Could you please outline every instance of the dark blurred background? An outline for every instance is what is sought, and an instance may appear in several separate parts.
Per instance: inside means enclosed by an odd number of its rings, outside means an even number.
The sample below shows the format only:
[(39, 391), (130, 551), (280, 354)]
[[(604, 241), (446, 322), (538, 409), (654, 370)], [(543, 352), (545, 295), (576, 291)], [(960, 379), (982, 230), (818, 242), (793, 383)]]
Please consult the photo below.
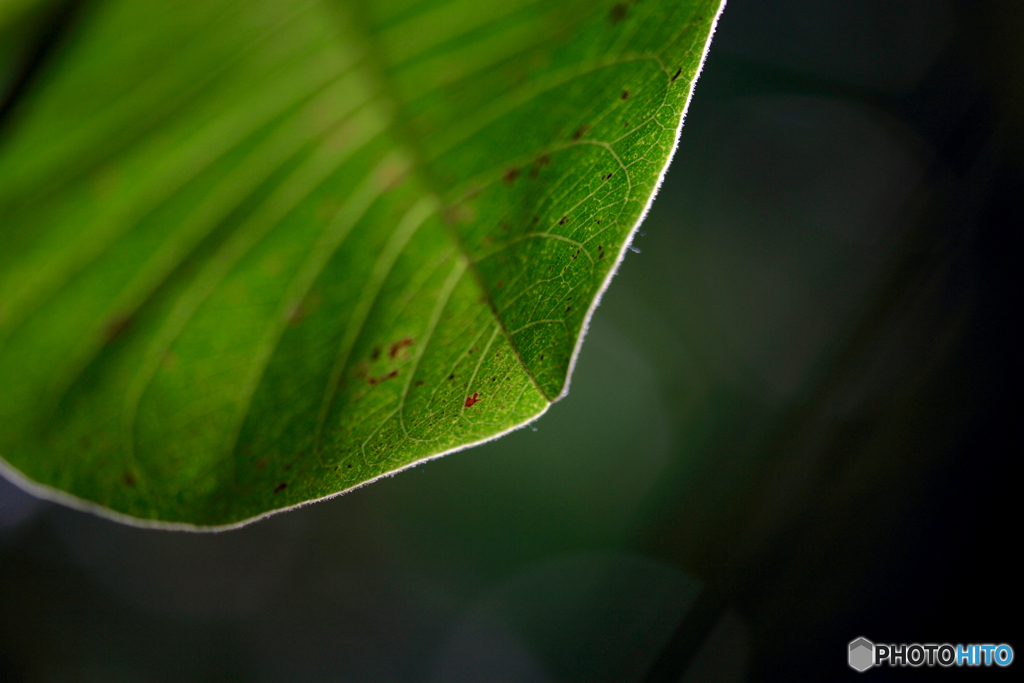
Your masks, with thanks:
[[(568, 396), (535, 425), (488, 445), (444, 458), (332, 500), (216, 536), (143, 531), (33, 499), (0, 481), (0, 681), (677, 681), (842, 680), (859, 676), (846, 666), (846, 643), (860, 635), (876, 642), (1007, 643), (1024, 649), (1013, 628), (1020, 618), (1020, 468), (1024, 442), (1021, 250), (1024, 196), (1024, 2), (732, 0), (723, 15), (668, 177), (637, 240), (594, 319)], [(998, 669), (923, 669), (870, 670), (874, 681), (1012, 674)]]

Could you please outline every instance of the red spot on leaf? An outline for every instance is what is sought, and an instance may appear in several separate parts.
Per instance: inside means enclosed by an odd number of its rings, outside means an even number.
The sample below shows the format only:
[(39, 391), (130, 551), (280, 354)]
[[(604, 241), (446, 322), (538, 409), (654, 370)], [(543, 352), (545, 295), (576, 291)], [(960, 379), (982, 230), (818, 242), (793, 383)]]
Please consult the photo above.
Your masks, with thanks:
[(471, 396), (466, 398), (465, 405), (466, 408), (470, 408), (481, 399), (478, 398), (479, 394), (475, 393)]

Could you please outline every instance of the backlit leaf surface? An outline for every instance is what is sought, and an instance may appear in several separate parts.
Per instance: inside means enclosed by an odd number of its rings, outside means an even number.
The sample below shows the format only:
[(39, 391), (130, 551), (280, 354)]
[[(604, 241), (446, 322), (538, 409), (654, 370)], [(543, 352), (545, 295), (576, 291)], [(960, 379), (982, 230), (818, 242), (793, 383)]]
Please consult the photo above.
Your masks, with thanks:
[(201, 0), (111, 0), (88, 4), (0, 129), (0, 451), (13, 477), (40, 490), (136, 518), (184, 525), (223, 526), (333, 494), (422, 460), (499, 435), (538, 416), (564, 392), (586, 321), (654, 192), (666, 165), (719, 9), (718, 0), (612, 2), (528, 0)]

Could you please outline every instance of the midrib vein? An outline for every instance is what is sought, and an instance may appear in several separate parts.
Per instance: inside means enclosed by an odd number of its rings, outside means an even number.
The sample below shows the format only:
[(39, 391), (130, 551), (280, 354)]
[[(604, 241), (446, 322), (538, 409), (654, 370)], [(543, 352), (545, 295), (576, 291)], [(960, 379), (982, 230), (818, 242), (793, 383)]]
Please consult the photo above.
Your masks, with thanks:
[[(438, 204), (442, 207), (440, 185), (430, 171), (416, 132), (408, 126), (402, 102), (385, 70), (386, 60), (378, 35), (371, 30), (362, 12), (350, 12), (348, 16), (351, 26), (357, 26), (364, 38), (368, 58), (363, 63), (366, 67), (367, 76), (376, 83), (379, 95), (392, 103), (396, 114), (392, 128), (411, 162), (412, 171), (435, 198)], [(491, 313), (506, 339), (524, 373), (544, 400), (550, 403), (552, 399), (538, 382), (524, 360), (496, 306), (483, 278), (456, 230), (448, 220), (442, 219), (447, 235), (457, 248), (488, 306)]]

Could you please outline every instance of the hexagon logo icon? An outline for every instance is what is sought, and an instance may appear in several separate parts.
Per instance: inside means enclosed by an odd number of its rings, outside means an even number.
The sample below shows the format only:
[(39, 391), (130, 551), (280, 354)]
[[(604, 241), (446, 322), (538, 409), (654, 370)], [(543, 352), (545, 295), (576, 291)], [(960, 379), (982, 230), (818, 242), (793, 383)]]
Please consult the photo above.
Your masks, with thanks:
[(872, 667), (874, 663), (874, 644), (863, 637), (859, 637), (849, 643), (848, 656), (848, 660), (849, 666), (859, 672), (863, 672)]

